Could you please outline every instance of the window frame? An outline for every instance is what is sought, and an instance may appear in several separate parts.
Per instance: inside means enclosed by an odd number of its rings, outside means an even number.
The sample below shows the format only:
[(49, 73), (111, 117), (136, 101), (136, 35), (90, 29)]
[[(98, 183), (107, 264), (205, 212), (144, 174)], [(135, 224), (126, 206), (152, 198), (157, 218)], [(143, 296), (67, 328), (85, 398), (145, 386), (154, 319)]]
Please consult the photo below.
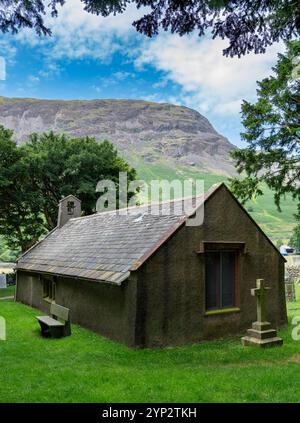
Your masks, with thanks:
[(76, 206), (75, 207), (75, 202), (72, 200), (68, 201), (67, 202), (67, 214), (71, 216), (72, 215), (74, 215), (75, 208)]
[(41, 277), (41, 281), (43, 285), (43, 300), (47, 302), (51, 303), (55, 302), (56, 296), (56, 277), (42, 276)]
[[(205, 313), (206, 315), (215, 314), (219, 314), (228, 312), (233, 311), (240, 311), (240, 270), (241, 254), (241, 250), (238, 245), (236, 246), (225, 244), (212, 243), (205, 246), (204, 253), (204, 285)], [(219, 306), (212, 308), (207, 308), (207, 300), (206, 295), (207, 291), (206, 268), (206, 253), (232, 253), (235, 255), (234, 272), (234, 305), (225, 307)], [(219, 290), (219, 298), (217, 298), (217, 303), (222, 305), (222, 301), (221, 294), (222, 290)]]

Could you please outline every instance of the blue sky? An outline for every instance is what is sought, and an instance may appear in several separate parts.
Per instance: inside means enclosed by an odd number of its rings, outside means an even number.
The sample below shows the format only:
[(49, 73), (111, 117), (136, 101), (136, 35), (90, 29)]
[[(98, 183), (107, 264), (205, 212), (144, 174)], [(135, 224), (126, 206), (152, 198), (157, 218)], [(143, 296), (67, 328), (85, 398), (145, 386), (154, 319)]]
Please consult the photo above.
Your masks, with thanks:
[(137, 33), (130, 23), (142, 13), (131, 7), (122, 15), (105, 18), (90, 15), (83, 11), (79, 0), (71, 0), (61, 9), (58, 19), (48, 19), (53, 33), (52, 37), (38, 37), (31, 31), (25, 30), (14, 36), (5, 34), (0, 36), (0, 95), (12, 97), (30, 97), (54, 99), (78, 99), (117, 98), (140, 99), (184, 105), (195, 109), (208, 118), (217, 130), (235, 144), (241, 146), (239, 134), (242, 128), (240, 122), (240, 106), (242, 99), (255, 100), (256, 90), (256, 81), (268, 76), (282, 46), (277, 44), (270, 47), (264, 55), (248, 55), (240, 59), (222, 57), (222, 48), (227, 44), (221, 40), (201, 39), (194, 34), (184, 37), (163, 33), (153, 39), (149, 39)]

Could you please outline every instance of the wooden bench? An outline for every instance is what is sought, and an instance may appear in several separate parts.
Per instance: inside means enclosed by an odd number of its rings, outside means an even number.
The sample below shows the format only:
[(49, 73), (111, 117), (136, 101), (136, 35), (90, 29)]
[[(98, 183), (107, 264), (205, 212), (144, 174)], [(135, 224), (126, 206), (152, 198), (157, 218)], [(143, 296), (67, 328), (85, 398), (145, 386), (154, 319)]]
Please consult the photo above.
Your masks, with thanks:
[(70, 310), (62, 306), (52, 303), (51, 304), (50, 309), (50, 313), (51, 317), (49, 316), (38, 316), (36, 317), (39, 322), (41, 329), (41, 334), (45, 337), (58, 338), (71, 335)]

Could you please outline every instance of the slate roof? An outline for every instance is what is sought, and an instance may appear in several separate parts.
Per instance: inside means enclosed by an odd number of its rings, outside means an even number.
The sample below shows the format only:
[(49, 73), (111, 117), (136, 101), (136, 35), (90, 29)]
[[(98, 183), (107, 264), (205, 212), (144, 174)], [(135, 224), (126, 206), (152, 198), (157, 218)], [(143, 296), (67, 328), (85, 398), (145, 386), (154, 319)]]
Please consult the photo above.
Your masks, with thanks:
[[(191, 216), (199, 205), (218, 189), (219, 185), (209, 190), (204, 197), (198, 197), (188, 202), (185, 198), (185, 209), (182, 210), (182, 200), (177, 200), (161, 204), (154, 215), (148, 213), (148, 206), (130, 208), (128, 216), (112, 212), (99, 213), (89, 216), (71, 219), (61, 228), (56, 228), (42, 240), (20, 257), (17, 264), (17, 269), (99, 281), (103, 281), (119, 285), (135, 270), (186, 221), (187, 217)], [(165, 210), (170, 207), (171, 211), (170, 215), (165, 215)]]

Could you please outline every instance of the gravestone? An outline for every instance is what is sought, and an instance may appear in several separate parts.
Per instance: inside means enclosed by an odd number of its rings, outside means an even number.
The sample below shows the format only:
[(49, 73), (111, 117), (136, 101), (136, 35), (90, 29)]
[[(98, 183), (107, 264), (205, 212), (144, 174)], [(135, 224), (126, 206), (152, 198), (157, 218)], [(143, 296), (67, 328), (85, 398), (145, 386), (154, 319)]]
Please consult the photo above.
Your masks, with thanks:
[(265, 286), (265, 283), (263, 279), (257, 279), (256, 284), (256, 288), (251, 289), (251, 295), (256, 297), (257, 305), (257, 321), (252, 324), (252, 328), (247, 330), (247, 336), (242, 338), (242, 344), (245, 346), (249, 346), (251, 345), (261, 347), (268, 347), (283, 344), (283, 340), (277, 336), (277, 331), (271, 328), (271, 324), (266, 321), (266, 315), (265, 298), (267, 291), (271, 289)]
[(6, 278), (6, 274), (0, 274), (0, 289), (6, 288), (7, 286)]
[(296, 300), (296, 293), (294, 280), (290, 277), (289, 276), (285, 282), (285, 290), (286, 300), (289, 302), (295, 302)]

